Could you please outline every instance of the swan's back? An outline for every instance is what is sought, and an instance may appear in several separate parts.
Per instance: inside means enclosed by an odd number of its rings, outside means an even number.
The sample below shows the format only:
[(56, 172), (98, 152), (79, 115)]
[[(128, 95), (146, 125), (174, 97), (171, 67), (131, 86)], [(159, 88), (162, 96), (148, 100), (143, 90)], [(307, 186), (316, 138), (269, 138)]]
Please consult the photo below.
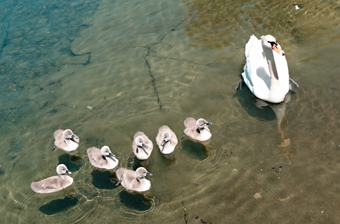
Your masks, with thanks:
[[(289, 90), (289, 78), (288, 65), (284, 54), (279, 54), (274, 51), (273, 58), (275, 63), (278, 76), (278, 80), (271, 80), (271, 77), (268, 65), (267, 59), (264, 52), (261, 39), (257, 39), (253, 34), (249, 40), (245, 47), (246, 62), (242, 76), (245, 83), (248, 87), (251, 92), (257, 97), (263, 100), (275, 103), (280, 102), (284, 99), (284, 97)], [(274, 86), (272, 81), (276, 81)], [(281, 49), (280, 45), (277, 46)]]

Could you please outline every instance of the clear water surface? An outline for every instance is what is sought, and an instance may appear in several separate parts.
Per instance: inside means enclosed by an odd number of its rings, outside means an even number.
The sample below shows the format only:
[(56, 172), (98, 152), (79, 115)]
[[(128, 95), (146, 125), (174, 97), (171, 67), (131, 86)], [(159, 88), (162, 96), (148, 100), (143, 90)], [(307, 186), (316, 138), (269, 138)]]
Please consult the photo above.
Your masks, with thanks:
[[(0, 223), (164, 223), (340, 223), (340, 189), (340, 103), (339, 53), (340, 49), (340, 1), (323, 0), (297, 1), (262, 0), (216, 1), (185, 0), (179, 1), (115, 1), (103, 0), (13, 1), (5, 0), (0, 3), (0, 123)], [(286, 53), (291, 77), (301, 86), (287, 97), (286, 102), (278, 105), (265, 105), (252, 97), (247, 88), (234, 92), (245, 62), (244, 46), (251, 34), (258, 36), (269, 33), (274, 35)], [(182, 137), (185, 117), (202, 117), (214, 123), (211, 129), (213, 136), (208, 144), (196, 143), (187, 138), (180, 141), (173, 156), (162, 156), (156, 145), (149, 161), (142, 164), (134, 158), (131, 146), (134, 133), (142, 130), (154, 143), (159, 126), (166, 124), (175, 132), (178, 138)], [(115, 173), (96, 169), (90, 166), (85, 150), (92, 146), (100, 147), (107, 144), (120, 160), (120, 167), (134, 168), (143, 165), (153, 174), (151, 190), (144, 194), (134, 194), (116, 186)], [(57, 163), (66, 163), (73, 173), (74, 184), (61, 192), (44, 195), (33, 193), (29, 183), (54, 175)], [(80, 146), (76, 152), (69, 155), (60, 150), (53, 151), (53, 131), (70, 127), (80, 138)]]

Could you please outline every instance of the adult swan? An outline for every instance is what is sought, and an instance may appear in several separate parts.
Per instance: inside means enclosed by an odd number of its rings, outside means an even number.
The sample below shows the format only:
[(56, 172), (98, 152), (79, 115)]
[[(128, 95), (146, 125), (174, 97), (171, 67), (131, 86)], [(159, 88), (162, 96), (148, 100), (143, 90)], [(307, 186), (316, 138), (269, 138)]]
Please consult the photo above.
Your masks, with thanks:
[[(279, 103), (283, 101), (288, 91), (299, 87), (296, 82), (289, 78), (288, 66), (284, 52), (273, 36), (269, 35), (263, 36), (259, 39), (252, 35), (245, 47), (246, 63), (244, 67), (244, 72), (241, 74), (244, 82), (245, 82), (251, 92), (258, 98), (271, 103)], [(242, 78), (239, 84), (236, 89), (241, 88), (242, 84)]]

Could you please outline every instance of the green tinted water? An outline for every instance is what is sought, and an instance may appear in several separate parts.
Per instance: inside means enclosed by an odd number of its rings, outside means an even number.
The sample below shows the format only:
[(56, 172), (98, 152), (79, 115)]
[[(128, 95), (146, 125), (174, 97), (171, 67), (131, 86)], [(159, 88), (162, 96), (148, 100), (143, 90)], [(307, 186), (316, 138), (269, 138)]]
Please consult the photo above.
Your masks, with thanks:
[[(0, 4), (3, 13), (0, 17), (1, 29), (0, 80), (1, 102), (0, 215), (2, 223), (91, 223), (100, 221), (107, 223), (336, 223), (340, 221), (338, 213), (340, 185), (339, 141), (339, 113), (340, 79), (338, 75), (338, 56), (340, 40), (339, 18), (340, 6), (336, 1), (299, 1), (301, 8), (297, 11), (292, 1), (119, 1), (92, 1), (80, 0), (50, 2), (38, 1), (14, 2), (7, 1)], [(206, 146), (187, 139), (180, 141), (172, 157), (162, 156), (156, 145), (146, 167), (153, 174), (151, 190), (144, 195), (128, 193), (115, 185), (115, 173), (95, 170), (89, 163), (86, 153), (87, 147), (108, 145), (120, 161), (120, 167), (136, 168), (141, 164), (134, 159), (131, 146), (134, 133), (141, 130), (154, 142), (159, 126), (166, 124), (181, 138), (184, 128), (183, 121), (190, 116), (196, 118), (203, 117), (214, 124), (211, 128), (213, 137)], [(244, 46), (252, 32), (258, 37), (268, 33), (274, 35), (286, 53), (291, 77), (301, 85), (286, 103), (259, 109), (247, 88), (235, 94), (234, 90), (245, 61)], [(29, 183), (54, 175), (58, 162), (66, 163), (73, 173), (74, 184), (61, 192), (45, 195), (34, 194)], [(70, 127), (80, 138), (80, 145), (75, 155), (68, 156), (60, 150), (51, 151), (53, 144), (53, 131)]]

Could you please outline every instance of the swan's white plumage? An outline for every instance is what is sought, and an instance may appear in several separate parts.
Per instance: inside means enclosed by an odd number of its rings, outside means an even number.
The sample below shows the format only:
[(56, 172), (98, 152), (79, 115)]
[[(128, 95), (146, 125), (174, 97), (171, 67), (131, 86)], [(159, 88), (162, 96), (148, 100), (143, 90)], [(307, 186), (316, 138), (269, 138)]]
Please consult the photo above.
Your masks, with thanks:
[[(261, 39), (257, 39), (253, 34), (249, 40), (245, 47), (246, 63), (244, 67), (244, 71), (242, 75), (244, 81), (252, 93), (257, 97), (263, 100), (274, 103), (278, 103), (283, 101), (285, 96), (289, 90), (289, 78), (288, 65), (284, 54), (280, 54), (275, 51), (269, 47), (265, 47), (261, 42), (268, 42), (267, 40), (274, 42), (276, 42), (275, 38), (270, 35), (263, 36)], [(271, 60), (275, 62), (277, 73), (279, 78), (278, 81), (270, 71), (268, 64), (268, 60)], [(266, 52), (267, 55), (272, 53), (272, 58), (266, 56)], [(281, 50), (280, 44), (277, 44), (277, 47)]]

